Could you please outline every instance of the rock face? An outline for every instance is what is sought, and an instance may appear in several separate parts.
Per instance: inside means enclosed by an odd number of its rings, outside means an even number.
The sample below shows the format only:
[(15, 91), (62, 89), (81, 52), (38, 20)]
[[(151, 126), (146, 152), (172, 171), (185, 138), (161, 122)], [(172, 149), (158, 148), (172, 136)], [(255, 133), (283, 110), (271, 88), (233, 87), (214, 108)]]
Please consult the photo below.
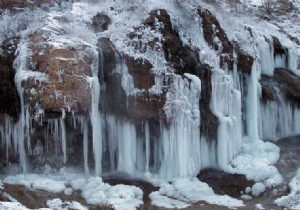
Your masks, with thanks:
[(20, 101), (14, 81), (15, 71), (13, 68), (13, 64), (15, 57), (15, 52), (20, 39), (17, 37), (13, 37), (15, 38), (10, 38), (4, 41), (1, 46), (2, 52), (0, 55), (0, 102), (1, 100), (0, 107), (0, 115), (3, 114), (7, 114), (15, 118), (16, 119), (20, 111)]
[(39, 108), (45, 110), (46, 113), (60, 113), (64, 109), (67, 111), (82, 112), (87, 113), (90, 109), (91, 100), (90, 87), (87, 78), (91, 76), (92, 55), (92, 51), (88, 54), (87, 46), (82, 45), (80, 49), (67, 49), (62, 48), (58, 49), (48, 44), (46, 40), (42, 38), (43, 34), (36, 33), (31, 38), (31, 44), (30, 48), (33, 54), (29, 68), (33, 71), (43, 73), (49, 79), (41, 82), (35, 78), (30, 78), (25, 82), (27, 103), (30, 104), (32, 109), (35, 109), (37, 104)]
[(287, 101), (294, 107), (300, 107), (300, 80), (299, 76), (297, 76), (292, 72), (286, 69), (281, 68), (277, 68), (274, 72), (274, 76), (272, 77), (265, 75), (263, 75), (261, 79), (262, 89), (262, 98), (263, 102), (272, 101), (278, 101), (283, 100)]
[[(122, 55), (118, 53), (111, 41), (107, 39), (99, 39), (99, 46), (101, 50), (103, 62), (102, 69), (99, 76), (105, 84), (106, 88), (101, 94), (102, 100), (101, 100), (104, 112), (118, 115), (122, 117), (134, 119), (149, 119), (154, 118), (159, 119), (165, 117), (162, 109), (164, 105), (164, 96), (150, 94), (149, 90), (154, 84), (154, 78), (151, 72), (151, 64), (146, 61), (137, 60), (127, 55)], [(125, 91), (120, 84), (122, 83), (121, 72), (116, 71), (118, 65), (124, 66), (126, 65), (128, 69), (128, 73), (132, 76), (134, 87), (140, 89), (145, 90), (137, 95), (129, 95), (127, 96)]]
[(52, 2), (51, 0), (36, 0), (32, 2), (30, 1), (11, 0), (10, 0), (3, 0), (5, 1), (0, 1), (0, 8), (3, 9), (8, 9), (21, 8), (32, 7), (41, 6), (43, 4), (48, 4)]
[(251, 69), (253, 62), (253, 57), (249, 55), (239, 48), (238, 44), (232, 43), (229, 40), (226, 34), (220, 25), (216, 17), (212, 15), (210, 11), (201, 9), (199, 9), (198, 12), (199, 15), (202, 19), (202, 25), (204, 34), (204, 38), (207, 43), (219, 54), (220, 58), (220, 65), (225, 68), (225, 64), (229, 70), (233, 70), (234, 56), (234, 51), (237, 55), (237, 66), (238, 70), (246, 74), (251, 74)]
[[(167, 9), (156, 9), (151, 11), (136, 24), (129, 29), (125, 28), (118, 29), (120, 23), (114, 14), (120, 12), (112, 8), (95, 12), (93, 17), (89, 14), (83, 18), (80, 9), (86, 4), (76, 4), (71, 13), (62, 11), (46, 16), (40, 28), (24, 33), (20, 39), (16, 38), (5, 41), (2, 46), (2, 53), (0, 57), (0, 113), (5, 115), (0, 115), (0, 130), (1, 138), (8, 136), (15, 129), (24, 134), (22, 139), (25, 143), (14, 150), (26, 153), (33, 167), (46, 163), (59, 167), (65, 164), (84, 165), (87, 173), (96, 161), (105, 170), (112, 171), (119, 170), (128, 173), (143, 172), (152, 172), (165, 177), (195, 175), (202, 169), (209, 167), (225, 167), (240, 151), (242, 138), (249, 132), (242, 129), (242, 125), (257, 124), (250, 116), (253, 109), (258, 116), (259, 96), (263, 102), (280, 100), (278, 92), (282, 93), (285, 100), (294, 107), (299, 107), (300, 90), (299, 77), (284, 68), (276, 69), (273, 76), (260, 76), (259, 60), (242, 49), (237, 42), (230, 40), (217, 19), (210, 11), (198, 7), (193, 9), (197, 30), (195, 43), (199, 43), (199, 48), (193, 46), (184, 38), (194, 38), (180, 29), (180, 20), (174, 21), (174, 14)], [(273, 37), (271, 58), (281, 55), (288, 56), (289, 52), (287, 47), (283, 46), (278, 38)], [(201, 48), (208, 49), (217, 59), (216, 65), (201, 58)], [(16, 86), (24, 88), (24, 93), (18, 96)], [(15, 122), (6, 120), (7, 114), (20, 121)], [(13, 139), (5, 140), (5, 145), (12, 145)], [(227, 182), (227, 179), (217, 178), (217, 182)], [(24, 65), (18, 65), (21, 57)], [(262, 88), (262, 95), (260, 95), (260, 83)], [(251, 42), (255, 43), (253, 34)]]
[(220, 194), (228, 195), (236, 198), (240, 198), (241, 194), (247, 187), (251, 187), (254, 183), (255, 182), (247, 180), (244, 175), (236, 174), (229, 174), (223, 171), (218, 170), (214, 169), (206, 169), (202, 171), (196, 176), (200, 179), (198, 180), (208, 183), (208, 185), (212, 187), (215, 193)]

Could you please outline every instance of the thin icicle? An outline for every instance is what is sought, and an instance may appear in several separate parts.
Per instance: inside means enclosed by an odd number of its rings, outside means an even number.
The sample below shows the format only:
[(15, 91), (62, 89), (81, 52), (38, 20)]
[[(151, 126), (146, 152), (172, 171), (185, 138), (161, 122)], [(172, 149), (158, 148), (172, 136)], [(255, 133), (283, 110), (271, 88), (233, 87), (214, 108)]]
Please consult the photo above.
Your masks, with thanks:
[(148, 122), (145, 122), (145, 130), (144, 128), (145, 132), (145, 144), (146, 150), (145, 148), (146, 162), (146, 167), (145, 171), (148, 172), (149, 170), (150, 154), (150, 135), (149, 126)]
[(65, 164), (67, 160), (67, 153), (66, 155), (67, 145), (66, 132), (65, 121), (64, 119), (60, 119), (60, 123), (61, 135), (62, 148), (63, 156), (63, 160)]

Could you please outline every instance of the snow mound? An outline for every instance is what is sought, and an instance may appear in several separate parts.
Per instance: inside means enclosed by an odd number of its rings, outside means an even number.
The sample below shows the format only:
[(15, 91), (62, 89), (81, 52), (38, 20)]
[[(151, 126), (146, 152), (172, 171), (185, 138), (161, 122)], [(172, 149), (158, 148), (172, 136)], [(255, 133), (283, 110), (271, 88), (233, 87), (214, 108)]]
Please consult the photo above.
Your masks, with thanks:
[(241, 153), (233, 160), (226, 170), (230, 173), (245, 174), (248, 180), (253, 180), (256, 182), (262, 182), (266, 187), (270, 187), (275, 186), (282, 183), (282, 178), (278, 170), (274, 165), (277, 161), (279, 157), (279, 149), (276, 145), (269, 142), (264, 142), (260, 140), (250, 141), (243, 141)]
[(291, 193), (290, 194), (286, 196), (282, 196), (282, 197), (275, 200), (275, 203), (280, 206), (283, 206), (289, 209), (300, 209), (300, 168), (299, 168), (295, 177), (290, 181), (289, 185)]
[(184, 208), (188, 207), (192, 203), (200, 201), (206, 201), (207, 203), (225, 206), (232, 208), (233, 207), (239, 207), (244, 206), (243, 202), (237, 199), (232, 198), (226, 195), (222, 196), (220, 195), (216, 195), (210, 187), (205, 183), (201, 182), (196, 178), (184, 178), (175, 180), (172, 184), (164, 183), (160, 184), (160, 188), (159, 191), (153, 192), (149, 195), (152, 201), (152, 204), (158, 206), (168, 208)]
[(34, 174), (21, 174), (14, 176), (10, 176), (4, 179), (3, 182), (8, 184), (17, 185), (23, 185), (27, 187), (28, 189), (32, 189), (43, 190), (54, 193), (58, 193), (64, 191), (66, 187), (64, 181), (57, 181), (40, 175)]
[(253, 196), (258, 196), (262, 194), (265, 190), (266, 188), (264, 184), (260, 182), (256, 183), (252, 186), (252, 192)]
[[(87, 183), (81, 187), (82, 197), (86, 199), (87, 203), (95, 205), (104, 205), (111, 206), (115, 209), (119, 210), (126, 209), (134, 209), (138, 207), (143, 204), (143, 193), (141, 189), (137, 187), (119, 184), (120, 185), (111, 186), (108, 184), (103, 182), (101, 177), (92, 177), (87, 180)], [(77, 180), (76, 187), (81, 180)], [(74, 181), (72, 185), (74, 187)]]
[(88, 210), (88, 208), (75, 201), (71, 201), (71, 202), (68, 201), (64, 202), (60, 199), (59, 198), (55, 198), (55, 199), (47, 201), (47, 206), (49, 206), (49, 208), (53, 209), (68, 210), (66, 209), (83, 210)]

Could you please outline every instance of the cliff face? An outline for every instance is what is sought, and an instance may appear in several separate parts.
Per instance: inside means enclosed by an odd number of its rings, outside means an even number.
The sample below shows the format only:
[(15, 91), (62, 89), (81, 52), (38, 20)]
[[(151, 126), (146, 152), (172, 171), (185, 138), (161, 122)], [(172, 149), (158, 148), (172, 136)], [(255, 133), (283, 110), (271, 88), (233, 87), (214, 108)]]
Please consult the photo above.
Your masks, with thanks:
[(300, 133), (299, 50), (299, 46), (287, 37), (276, 31), (279, 37), (263, 33), (254, 27), (246, 26), (239, 29), (237, 38), (233, 39), (228, 28), (224, 29), (218, 19), (218, 15), (201, 5), (190, 6), (173, 4), (137, 7), (124, 5), (122, 9), (113, 4), (101, 7), (76, 2), (66, 11), (47, 13), (39, 29), (30, 25), (17, 37), (10, 38), (2, 42), (2, 51), (0, 59), (0, 128), (1, 148), (6, 148), (6, 152), (1, 153), (6, 163), (18, 160), (25, 170), (43, 163), (59, 166), (63, 164), (83, 165), (87, 173), (91, 167), (95, 167), (97, 176), (103, 171), (119, 170), (132, 174), (136, 172), (151, 172), (165, 178), (195, 175), (202, 169), (208, 167), (218, 167), (226, 170), (228, 164), (240, 153), (243, 140), (274, 139)]

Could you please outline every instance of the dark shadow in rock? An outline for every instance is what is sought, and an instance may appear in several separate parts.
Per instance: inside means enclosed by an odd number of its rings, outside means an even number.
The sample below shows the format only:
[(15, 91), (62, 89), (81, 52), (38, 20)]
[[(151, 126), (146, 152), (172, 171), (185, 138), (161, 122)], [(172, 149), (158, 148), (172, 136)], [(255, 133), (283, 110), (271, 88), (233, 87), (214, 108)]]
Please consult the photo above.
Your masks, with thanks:
[(245, 175), (237, 174), (229, 174), (223, 171), (216, 169), (205, 169), (198, 174), (197, 177), (200, 181), (205, 182), (213, 189), (216, 194), (224, 195), (228, 195), (232, 197), (239, 198), (240, 198), (241, 194), (241, 192), (245, 190), (247, 187), (251, 187), (254, 183), (253, 181), (250, 181), (246, 179)]

